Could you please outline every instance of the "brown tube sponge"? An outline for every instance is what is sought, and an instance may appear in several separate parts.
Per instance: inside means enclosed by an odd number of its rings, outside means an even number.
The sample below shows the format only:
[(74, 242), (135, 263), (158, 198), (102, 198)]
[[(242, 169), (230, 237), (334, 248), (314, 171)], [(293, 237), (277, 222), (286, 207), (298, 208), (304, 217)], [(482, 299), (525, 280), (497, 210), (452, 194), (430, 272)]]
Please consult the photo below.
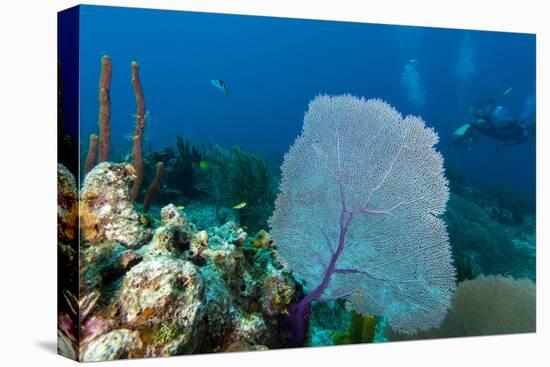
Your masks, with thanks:
[(160, 186), (161, 186), (164, 169), (164, 162), (158, 162), (156, 168), (156, 174), (148, 189), (144, 199), (143, 209), (144, 213), (148, 211)]
[(110, 120), (111, 110), (110, 91), (112, 68), (111, 59), (105, 54), (101, 59), (101, 69), (99, 85), (99, 102), (100, 106), (99, 111), (99, 129), (100, 133), (99, 140), (99, 162), (108, 161), (108, 155), (110, 135)]
[(136, 201), (142, 181), (143, 172), (142, 142), (145, 125), (145, 105), (143, 93), (139, 77), (139, 70), (138, 63), (133, 60), (131, 64), (132, 70), (132, 84), (134, 91), (137, 105), (136, 118), (136, 124), (133, 139), (132, 163), (136, 172), (136, 179), (131, 190), (131, 200)]
[(98, 153), (99, 137), (95, 134), (91, 134), (89, 138), (89, 146), (85, 165), (84, 174), (85, 176), (96, 164)]

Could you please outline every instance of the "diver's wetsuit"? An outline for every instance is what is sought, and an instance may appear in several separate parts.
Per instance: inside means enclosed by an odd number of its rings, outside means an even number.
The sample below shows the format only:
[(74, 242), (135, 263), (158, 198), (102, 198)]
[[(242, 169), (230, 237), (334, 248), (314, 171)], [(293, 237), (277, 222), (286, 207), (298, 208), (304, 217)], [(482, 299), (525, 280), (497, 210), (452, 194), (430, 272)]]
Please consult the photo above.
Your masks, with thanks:
[(499, 123), (498, 127), (488, 116), (484, 119), (478, 119), (478, 121), (471, 124), (471, 128), (478, 133), (486, 136), (498, 141), (506, 142), (510, 145), (516, 145), (525, 142), (529, 137), (528, 131), (524, 124), (518, 119), (507, 120), (505, 124)]
[(469, 110), (473, 117), (477, 118), (477, 121), (471, 123), (472, 133), (476, 132), (498, 141), (506, 142), (510, 145), (515, 145), (525, 142), (529, 137), (529, 132), (525, 123), (522, 119), (516, 118), (496, 118), (495, 111), (499, 108), (494, 104), (502, 97), (510, 93), (511, 87), (501, 94), (490, 98), (485, 101), (478, 103)]

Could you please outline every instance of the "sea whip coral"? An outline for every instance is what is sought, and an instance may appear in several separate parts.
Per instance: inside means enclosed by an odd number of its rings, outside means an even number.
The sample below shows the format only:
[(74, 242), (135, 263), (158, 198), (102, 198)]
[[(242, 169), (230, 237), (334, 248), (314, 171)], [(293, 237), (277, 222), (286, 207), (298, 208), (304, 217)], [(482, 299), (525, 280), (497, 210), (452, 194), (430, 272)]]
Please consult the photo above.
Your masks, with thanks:
[(132, 163), (136, 173), (136, 179), (132, 187), (130, 196), (132, 201), (136, 201), (138, 196), (143, 176), (142, 142), (145, 126), (145, 105), (142, 87), (139, 78), (139, 67), (137, 62), (132, 61), (131, 65), (132, 69), (132, 84), (134, 91), (137, 105), (136, 118), (136, 124), (133, 139)]
[(110, 91), (112, 68), (111, 59), (105, 54), (101, 59), (101, 69), (99, 85), (99, 101), (100, 105), (99, 112), (99, 129), (100, 133), (99, 142), (99, 162), (103, 162), (108, 160), (109, 143), (110, 135), (110, 120), (111, 110)]
[(449, 194), (444, 174), (442, 157), (433, 147), (438, 141), (437, 134), (418, 117), (408, 116), (404, 118), (393, 108), (381, 100), (367, 100), (346, 95), (337, 97), (319, 96), (312, 101), (305, 116), (303, 130), (284, 158), (280, 190), (273, 215), (270, 219), (271, 233), (280, 255), (295, 275), (303, 280), (308, 292), (301, 301), (292, 305), (290, 320), (293, 327), (294, 345), (303, 345), (311, 302), (343, 298), (347, 300), (347, 306), (365, 315), (384, 315), (394, 330), (406, 333), (439, 325), (445, 316), (455, 287), (455, 274), (445, 225), (439, 217), (444, 211)]
[(148, 189), (144, 199), (143, 209), (144, 213), (148, 211), (161, 184), (164, 171), (164, 162), (158, 162), (156, 168), (156, 174)]
[(91, 171), (96, 164), (98, 153), (99, 137), (95, 134), (91, 134), (89, 138), (89, 146), (85, 165), (84, 174), (85, 175), (90, 171)]

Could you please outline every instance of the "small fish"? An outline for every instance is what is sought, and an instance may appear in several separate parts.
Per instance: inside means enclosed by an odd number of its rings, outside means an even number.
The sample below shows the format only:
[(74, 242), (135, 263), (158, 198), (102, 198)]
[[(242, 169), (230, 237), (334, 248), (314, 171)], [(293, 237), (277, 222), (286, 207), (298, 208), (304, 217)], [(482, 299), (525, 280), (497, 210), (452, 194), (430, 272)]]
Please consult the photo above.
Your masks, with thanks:
[(202, 160), (199, 163), (199, 168), (202, 170), (208, 170), (209, 166), (207, 162)]
[(179, 205), (175, 207), (178, 208), (176, 209), (182, 210), (186, 207), (183, 205)]
[(224, 101), (225, 101), (228, 95), (228, 90), (227, 85), (223, 80), (219, 79), (212, 79), (211, 82), (215, 87), (223, 91), (224, 97)]
[(232, 207), (234, 209), (240, 209), (244, 208), (247, 204), (246, 202), (242, 202)]

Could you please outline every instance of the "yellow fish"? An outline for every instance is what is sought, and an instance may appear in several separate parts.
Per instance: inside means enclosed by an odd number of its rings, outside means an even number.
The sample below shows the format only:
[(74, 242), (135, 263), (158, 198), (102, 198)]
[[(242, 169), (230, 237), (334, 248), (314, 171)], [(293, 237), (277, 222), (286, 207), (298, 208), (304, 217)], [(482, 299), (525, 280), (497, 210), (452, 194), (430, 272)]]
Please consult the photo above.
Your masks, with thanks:
[(232, 207), (234, 209), (240, 209), (244, 208), (247, 204), (246, 202), (242, 202)]
[(184, 205), (180, 205), (176, 207), (177, 209), (182, 210), (186, 207)]

